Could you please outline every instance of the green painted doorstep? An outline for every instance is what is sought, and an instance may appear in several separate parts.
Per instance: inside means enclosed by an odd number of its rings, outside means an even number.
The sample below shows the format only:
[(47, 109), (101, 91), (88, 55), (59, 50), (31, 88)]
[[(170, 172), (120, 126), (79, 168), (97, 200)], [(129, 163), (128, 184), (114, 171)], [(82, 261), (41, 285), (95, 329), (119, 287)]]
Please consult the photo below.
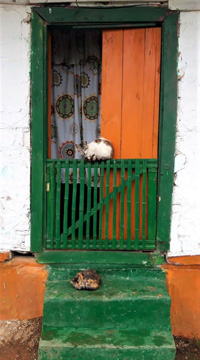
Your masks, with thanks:
[(130, 268), (130, 266), (155, 267), (156, 265), (160, 265), (164, 263), (164, 257), (158, 252), (143, 252), (121, 251), (90, 251), (86, 250), (80, 251), (73, 251), (52, 250), (48, 251), (44, 251), (36, 256), (39, 263), (52, 264), (57, 264), (61, 263), (66, 264), (70, 264), (70, 268), (76, 266), (82, 264), (89, 266), (101, 266), (111, 268), (118, 265), (119, 268), (126, 267)]
[(160, 267), (154, 267), (114, 268), (107, 268), (99, 267), (98, 271), (102, 280), (101, 287), (96, 291), (76, 291), (69, 282), (75, 274), (88, 266), (77, 265), (72, 268), (66, 264), (48, 265), (49, 275), (46, 287), (43, 321), (43, 326), (39, 349), (39, 360), (90, 359), (114, 359), (155, 360), (175, 360), (175, 346), (171, 332), (170, 319), (170, 298), (165, 287), (165, 274)]

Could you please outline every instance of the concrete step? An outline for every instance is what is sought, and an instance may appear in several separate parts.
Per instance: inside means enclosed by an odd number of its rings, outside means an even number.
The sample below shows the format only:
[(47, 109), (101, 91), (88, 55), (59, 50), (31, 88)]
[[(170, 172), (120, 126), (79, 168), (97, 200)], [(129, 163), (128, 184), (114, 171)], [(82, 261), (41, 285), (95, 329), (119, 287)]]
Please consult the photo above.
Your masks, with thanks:
[[(124, 324), (129, 327), (136, 329), (144, 327), (151, 328), (153, 321), (158, 329), (169, 326), (170, 299), (165, 286), (165, 275), (161, 270), (139, 269), (109, 271), (104, 269), (99, 271), (102, 281), (101, 287), (95, 291), (78, 291), (73, 288), (70, 281), (77, 271), (71, 273), (65, 272), (65, 280), (54, 281), (51, 276), (47, 284), (44, 307), (43, 324), (46, 326), (69, 327), (107, 328), (114, 327), (123, 328)], [(160, 320), (162, 317), (162, 324)]]
[(118, 275), (120, 274), (125, 277), (128, 274), (134, 273), (135, 275), (139, 275), (142, 270), (148, 270), (147, 275), (150, 279), (157, 271), (157, 276), (163, 278), (160, 275), (160, 268), (151, 266), (150, 261), (144, 260), (142, 264), (138, 265), (138, 264), (126, 266), (123, 264), (117, 266), (117, 264), (91, 264), (93, 265), (87, 264), (57, 264), (47, 265), (47, 269), (49, 272), (48, 281), (54, 281), (70, 279), (78, 272), (82, 270), (89, 269), (95, 269), (102, 277), (102, 282), (105, 277)]
[(98, 360), (103, 359), (109, 360), (113, 359), (156, 360), (175, 360), (175, 348), (170, 325), (170, 300), (165, 283), (165, 273), (159, 268), (148, 267), (144, 267), (122, 268), (96, 268), (102, 280), (100, 289), (93, 291), (79, 291), (73, 288), (69, 281), (80, 271), (86, 269), (77, 265), (72, 268), (66, 265), (49, 265), (49, 275), (46, 287), (44, 307), (43, 326), (39, 350), (39, 360), (90, 359)]
[(60, 329), (53, 328), (47, 331), (43, 330), (42, 339), (40, 342), (39, 355), (39, 360), (76, 359), (93, 359), (97, 360), (104, 359), (124, 359), (145, 360), (173, 360), (175, 355), (175, 351), (171, 334), (168, 332), (148, 331), (145, 329), (139, 331), (127, 328), (118, 330), (116, 329), (109, 330), (101, 329), (88, 329), (82, 328), (74, 329), (64, 328)]

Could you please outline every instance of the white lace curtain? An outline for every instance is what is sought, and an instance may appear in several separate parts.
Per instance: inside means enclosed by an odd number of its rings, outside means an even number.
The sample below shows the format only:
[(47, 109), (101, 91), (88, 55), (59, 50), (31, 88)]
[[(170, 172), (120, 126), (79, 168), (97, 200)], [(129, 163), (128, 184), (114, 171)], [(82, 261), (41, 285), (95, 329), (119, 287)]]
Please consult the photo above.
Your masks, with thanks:
[(100, 107), (101, 99), (100, 95), (101, 91), (101, 32), (88, 30), (69, 30), (65, 31), (59, 30), (54, 30), (52, 36), (52, 88), (51, 143), (51, 159), (80, 159), (81, 155), (74, 145), (83, 143), (85, 140), (88, 142), (92, 141), (100, 135)]

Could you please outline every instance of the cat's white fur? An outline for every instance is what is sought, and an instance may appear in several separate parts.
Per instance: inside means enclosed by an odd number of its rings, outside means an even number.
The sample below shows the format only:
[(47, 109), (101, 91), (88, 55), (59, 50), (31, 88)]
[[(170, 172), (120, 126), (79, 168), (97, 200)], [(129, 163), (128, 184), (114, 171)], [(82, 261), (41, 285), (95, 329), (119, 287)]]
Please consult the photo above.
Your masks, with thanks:
[(111, 159), (113, 156), (113, 147), (110, 141), (102, 137), (101, 137), (97, 139), (88, 144), (85, 141), (83, 147), (79, 146), (81, 145), (76, 145), (79, 152), (83, 155), (84, 155), (85, 159), (89, 161), (94, 161), (98, 160), (98, 161)]

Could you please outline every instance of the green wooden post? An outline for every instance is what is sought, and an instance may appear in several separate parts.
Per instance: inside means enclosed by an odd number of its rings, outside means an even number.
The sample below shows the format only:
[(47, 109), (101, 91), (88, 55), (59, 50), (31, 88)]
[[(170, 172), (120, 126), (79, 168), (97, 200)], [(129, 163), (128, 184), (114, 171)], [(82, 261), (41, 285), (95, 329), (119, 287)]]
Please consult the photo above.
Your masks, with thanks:
[(77, 164), (75, 160), (73, 162), (73, 185), (72, 202), (72, 249), (75, 249), (76, 244), (75, 233), (75, 224), (76, 206), (76, 202), (77, 184)]
[(90, 231), (90, 220), (91, 212), (90, 214), (91, 206), (91, 163), (88, 164), (87, 173), (87, 215), (86, 232), (86, 249), (89, 249)]
[(45, 163), (47, 156), (47, 128), (45, 123), (47, 110), (47, 56), (47, 28), (40, 16), (33, 11), (31, 23), (32, 24), (31, 43), (31, 82), (32, 86), (31, 91), (32, 98), (31, 107), (31, 123), (32, 145), (31, 193), (31, 250), (34, 252), (38, 252), (42, 251), (46, 227), (46, 184), (44, 180), (45, 178)]
[(49, 203), (50, 207), (51, 208), (47, 209), (47, 215), (48, 213), (48, 209), (50, 213), (50, 239), (51, 249), (55, 248), (54, 247), (55, 233), (55, 213), (56, 207), (55, 209), (56, 204), (55, 201), (56, 201), (55, 180), (55, 163), (51, 163), (50, 166), (50, 205)]
[(143, 160), (143, 173), (142, 190), (142, 249), (145, 249), (146, 247), (146, 195), (147, 177), (147, 169), (146, 171), (147, 161), (145, 160)]
[(112, 249), (115, 249), (116, 247), (116, 227), (117, 209), (117, 163), (114, 159), (113, 168), (113, 230), (112, 245)]
[(172, 198), (174, 171), (175, 136), (176, 134), (177, 108), (177, 70), (178, 48), (178, 38), (177, 34), (178, 30), (178, 13), (173, 12), (165, 19), (162, 28), (162, 57), (161, 78), (160, 119), (161, 117), (159, 136), (159, 175), (158, 194), (159, 200), (158, 205), (157, 232), (158, 246), (160, 250), (165, 252), (169, 249), (170, 233), (171, 218)]
[(120, 205), (120, 247), (121, 251), (123, 249), (124, 239), (124, 202), (125, 184), (125, 164), (124, 160), (121, 160), (121, 188)]
[(138, 250), (139, 246), (139, 222), (140, 218), (139, 209), (139, 198), (140, 180), (140, 168), (139, 170), (140, 164), (140, 160), (136, 159), (135, 162), (135, 249)]
[(109, 221), (109, 189), (110, 191), (109, 187), (110, 171), (110, 160), (107, 160), (106, 165), (106, 212), (105, 229), (105, 249), (108, 249), (108, 239)]
[(104, 181), (104, 162), (101, 162), (100, 179), (100, 208), (99, 225), (99, 244), (101, 250), (103, 245), (102, 240), (102, 234), (103, 218), (103, 197)]
[(81, 249), (82, 249), (83, 245), (83, 224), (84, 206), (84, 194), (85, 176), (84, 161), (83, 158), (80, 162), (80, 194), (79, 211), (79, 222), (78, 239), (78, 248)]
[(127, 250), (130, 250), (131, 248), (131, 212), (132, 194), (132, 162), (129, 158), (128, 163), (128, 177), (127, 194)]
[(61, 164), (58, 160), (57, 165), (57, 175), (56, 179), (57, 183), (56, 190), (56, 226), (55, 243), (55, 249), (60, 249), (60, 212), (61, 194)]
[(148, 240), (156, 240), (156, 219), (157, 191), (157, 169), (155, 168), (149, 168), (148, 173)]
[(51, 242), (50, 234), (51, 224), (51, 216), (52, 218), (51, 212), (51, 208), (52, 190), (52, 185), (50, 181), (50, 175), (52, 164), (47, 164), (46, 171), (46, 182), (47, 200), (47, 209), (46, 213), (47, 217), (47, 235), (46, 244), (45, 248), (48, 249), (53, 249), (53, 245)]
[(98, 176), (98, 163), (95, 163), (94, 166), (94, 203), (93, 210), (94, 208), (93, 217), (93, 248), (96, 249), (97, 230), (97, 194)]
[(69, 193), (69, 160), (66, 160), (65, 167), (65, 187), (64, 204), (64, 214), (63, 231), (63, 248), (65, 249), (67, 248), (68, 232), (68, 211)]

